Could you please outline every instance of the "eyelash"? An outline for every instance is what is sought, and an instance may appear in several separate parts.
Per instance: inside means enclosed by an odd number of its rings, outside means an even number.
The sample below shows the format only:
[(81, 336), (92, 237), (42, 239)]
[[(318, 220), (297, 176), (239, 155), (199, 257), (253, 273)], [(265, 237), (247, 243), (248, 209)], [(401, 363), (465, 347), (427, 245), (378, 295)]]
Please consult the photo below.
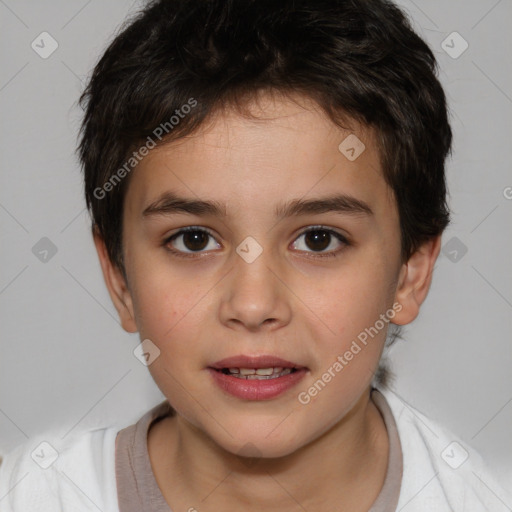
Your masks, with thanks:
[[(164, 240), (162, 245), (166, 248), (165, 249), (177, 257), (188, 259), (192, 259), (201, 257), (202, 252), (190, 253), (186, 253), (169, 247), (170, 242), (171, 242), (178, 237), (188, 232), (203, 232), (215, 239), (215, 236), (208, 229), (190, 226), (180, 230)], [(340, 252), (342, 252), (346, 247), (351, 245), (345, 237), (339, 233), (326, 227), (318, 225), (320, 226), (313, 226), (303, 231), (296, 239), (312, 231), (324, 231), (332, 235), (346, 246), (336, 250), (323, 253), (316, 253), (312, 252), (308, 257), (315, 258), (327, 258), (338, 257)], [(301, 252), (307, 252), (309, 255), (309, 251), (298, 251)]]

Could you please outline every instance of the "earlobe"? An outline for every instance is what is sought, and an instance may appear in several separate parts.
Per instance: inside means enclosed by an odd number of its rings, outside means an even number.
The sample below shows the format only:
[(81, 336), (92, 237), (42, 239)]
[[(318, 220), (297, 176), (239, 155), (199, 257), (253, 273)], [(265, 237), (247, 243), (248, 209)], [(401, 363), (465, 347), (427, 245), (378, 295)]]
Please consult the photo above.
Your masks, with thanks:
[(97, 232), (93, 232), (93, 237), (102, 270), (105, 283), (112, 301), (119, 315), (122, 327), (128, 332), (134, 333), (138, 331), (135, 320), (132, 298), (125, 279), (120, 269), (112, 263), (109, 257), (104, 240)]
[(441, 242), (441, 234), (422, 244), (418, 249), (401, 268), (395, 295), (395, 301), (401, 304), (402, 308), (393, 319), (393, 323), (400, 325), (405, 325), (411, 322), (418, 316), (421, 305), (426, 298), (431, 284), (434, 265), (440, 252)]

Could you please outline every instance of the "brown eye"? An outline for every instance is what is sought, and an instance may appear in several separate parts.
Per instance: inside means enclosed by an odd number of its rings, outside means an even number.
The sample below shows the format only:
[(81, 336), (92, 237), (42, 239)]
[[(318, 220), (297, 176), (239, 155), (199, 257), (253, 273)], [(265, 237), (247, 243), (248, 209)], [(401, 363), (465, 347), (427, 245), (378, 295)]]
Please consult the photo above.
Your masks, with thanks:
[(183, 234), (183, 243), (186, 248), (195, 251), (199, 251), (205, 248), (207, 244), (209, 235), (203, 232), (199, 231), (191, 231)]
[[(310, 254), (316, 257), (327, 257), (336, 256), (346, 246), (350, 245), (345, 237), (333, 230), (324, 228), (320, 226), (309, 229), (302, 233), (297, 239), (298, 240), (304, 237), (304, 242), (301, 244), (296, 241), (295, 244), (304, 246), (302, 247), (295, 247), (299, 250)], [(334, 250), (327, 251), (325, 250), (330, 247)], [(338, 243), (338, 248), (336, 248), (336, 240)], [(334, 248), (332, 246), (334, 241)]]
[(209, 248), (211, 249), (217, 247), (208, 247), (210, 240), (215, 238), (207, 230), (192, 227), (183, 229), (168, 238), (164, 243), (174, 253), (183, 253), (184, 255), (191, 254), (196, 252), (199, 253)]
[(329, 245), (331, 239), (331, 235), (324, 230), (312, 230), (305, 233), (305, 237), (306, 245), (310, 248), (315, 251), (321, 251), (326, 249)]

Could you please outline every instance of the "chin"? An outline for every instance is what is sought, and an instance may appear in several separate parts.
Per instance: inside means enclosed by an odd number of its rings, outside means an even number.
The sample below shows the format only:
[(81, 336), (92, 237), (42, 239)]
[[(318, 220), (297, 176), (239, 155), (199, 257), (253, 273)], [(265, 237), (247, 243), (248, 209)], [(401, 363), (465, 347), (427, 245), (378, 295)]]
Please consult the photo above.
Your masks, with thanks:
[(269, 438), (263, 434), (255, 432), (253, 428), (244, 437), (242, 434), (243, 430), (240, 429), (236, 439), (231, 438), (220, 440), (214, 440), (220, 446), (230, 453), (250, 459), (259, 458), (276, 458), (288, 456), (301, 448), (304, 445), (295, 433), (289, 431), (278, 437)]

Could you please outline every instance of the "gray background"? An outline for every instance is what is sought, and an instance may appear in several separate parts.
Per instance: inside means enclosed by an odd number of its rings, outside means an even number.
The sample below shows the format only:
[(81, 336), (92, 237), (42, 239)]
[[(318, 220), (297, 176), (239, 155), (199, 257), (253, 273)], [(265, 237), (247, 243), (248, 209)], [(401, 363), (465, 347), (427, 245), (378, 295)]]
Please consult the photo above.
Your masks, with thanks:
[[(0, 455), (47, 429), (55, 429), (64, 436), (74, 429), (115, 424), (126, 426), (164, 398), (132, 351), (139, 344), (138, 335), (123, 332), (105, 288), (90, 233), (81, 187), (81, 177), (74, 152), (81, 113), (76, 103), (86, 77), (113, 34), (136, 4), (125, 1), (0, 1), (1, 33), (0, 117), (2, 121), (0, 195), (1, 256), (0, 265), (1, 350), (0, 355)], [(437, 1), (401, 0), (417, 31), (429, 42), (439, 60), (441, 79), (449, 98), (455, 135), (454, 154), (447, 167), (453, 222), (443, 237), (444, 250), (436, 265), (432, 287), (419, 318), (405, 330), (406, 341), (398, 341), (389, 354), (397, 377), (393, 387), (403, 399), (442, 424), (478, 450), (504, 481), (512, 481), (512, 342), (512, 221), (511, 125), (512, 116), (510, 0)], [(30, 46), (43, 30), (49, 32), (60, 46), (51, 56), (43, 60)], [(452, 59), (440, 44), (455, 30), (470, 44), (464, 54)], [(43, 263), (31, 250), (42, 237), (48, 237), (58, 250)], [(454, 37), (447, 39), (454, 52), (462, 48)]]

